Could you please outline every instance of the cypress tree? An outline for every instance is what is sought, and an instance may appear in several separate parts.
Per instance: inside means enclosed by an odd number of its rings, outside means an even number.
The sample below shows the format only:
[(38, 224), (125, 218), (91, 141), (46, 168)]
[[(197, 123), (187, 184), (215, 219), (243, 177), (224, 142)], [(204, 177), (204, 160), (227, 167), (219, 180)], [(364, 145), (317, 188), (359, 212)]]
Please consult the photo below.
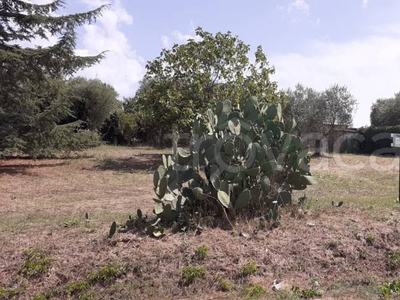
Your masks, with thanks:
[[(76, 29), (80, 26), (93, 23), (107, 6), (103, 6), (88, 12), (65, 15), (54, 14), (65, 6), (65, 1), (59, 0), (46, 4), (41, 5), (19, 0), (0, 0), (0, 156), (15, 153), (24, 153), (34, 156), (44, 155), (56, 150), (69, 150), (67, 149), (57, 149), (58, 145), (68, 148), (76, 148), (72, 141), (60, 143), (59, 139), (70, 139), (71, 130), (66, 130), (66, 125), (72, 128), (75, 124), (67, 124), (59, 125), (59, 121), (70, 114), (70, 104), (65, 94), (65, 78), (72, 75), (77, 71), (90, 66), (100, 61), (104, 56), (104, 52), (94, 56), (88, 56), (82, 57), (75, 54), (77, 35)], [(57, 42), (49, 47), (33, 46), (23, 46), (38, 38), (47, 39), (51, 36), (57, 37)]]

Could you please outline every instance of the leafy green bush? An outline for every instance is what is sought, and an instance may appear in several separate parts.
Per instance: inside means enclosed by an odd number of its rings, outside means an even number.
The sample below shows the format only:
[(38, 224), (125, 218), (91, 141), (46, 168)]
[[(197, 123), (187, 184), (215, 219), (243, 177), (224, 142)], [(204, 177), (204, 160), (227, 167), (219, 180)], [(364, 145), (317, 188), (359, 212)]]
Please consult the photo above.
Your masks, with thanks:
[(240, 276), (247, 277), (254, 274), (257, 270), (258, 268), (254, 260), (250, 260), (247, 264), (242, 267), (240, 271)]
[(28, 278), (34, 277), (38, 277), (47, 272), (51, 264), (52, 260), (48, 258), (43, 254), (35, 250), (26, 250), (24, 253), (26, 257), (25, 261), (20, 270), (20, 273), (24, 276)]
[(178, 147), (175, 156), (163, 156), (163, 163), (154, 173), (153, 181), (156, 194), (154, 212), (164, 223), (179, 221), (186, 227), (191, 226), (191, 221), (196, 216), (210, 216), (223, 215), (228, 219), (227, 212), (234, 217), (240, 212), (255, 216), (264, 216), (269, 220), (278, 221), (278, 206), (290, 204), (292, 200), (292, 190), (302, 190), (315, 181), (310, 172), (308, 149), (301, 149), (300, 139), (296, 134), (297, 123), (295, 119), (284, 120), (281, 105), (269, 105), (264, 102), (259, 104), (256, 99), (252, 98), (245, 103), (243, 110), (233, 108), (229, 101), (218, 103), (215, 112), (208, 110), (206, 114), (197, 116), (192, 127), (192, 138), (190, 152)]
[(183, 268), (182, 273), (180, 284), (184, 286), (188, 286), (192, 284), (195, 280), (196, 278), (200, 278), (205, 277), (206, 273), (207, 273), (205, 267), (201, 266), (194, 267), (188, 266), (187, 266)]

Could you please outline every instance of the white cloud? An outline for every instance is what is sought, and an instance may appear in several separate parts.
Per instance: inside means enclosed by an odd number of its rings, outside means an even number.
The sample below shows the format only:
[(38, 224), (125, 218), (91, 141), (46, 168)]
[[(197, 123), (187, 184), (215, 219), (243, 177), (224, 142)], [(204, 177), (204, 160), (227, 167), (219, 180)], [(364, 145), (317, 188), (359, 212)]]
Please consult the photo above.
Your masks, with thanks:
[(164, 35), (161, 37), (161, 41), (164, 48), (170, 48), (172, 46), (171, 41), (171, 40), (168, 36)]
[(294, 1), (290, 3), (289, 7), (289, 11), (293, 9), (299, 10), (304, 12), (308, 12), (310, 8), (309, 4), (305, 1), (307, 0), (294, 0)]
[[(337, 83), (347, 85), (351, 92), (359, 100), (359, 107), (354, 119), (354, 126), (369, 125), (370, 105), (379, 98), (391, 97), (400, 90), (398, 79), (400, 72), (400, 33), (389, 30), (385, 31), (381, 29), (379, 34), (374, 34), (366, 38), (342, 43), (338, 43), (315, 41), (310, 47), (306, 53), (289, 53), (270, 56), (271, 64), (277, 68), (274, 77), (282, 88), (294, 87), (296, 83), (302, 83), (307, 86), (322, 90), (332, 84)], [(395, 28), (395, 26), (386, 26), (385, 28)]]
[[(78, 72), (77, 75), (84, 76), (90, 78), (97, 78), (112, 85), (122, 97), (126, 97), (133, 96), (138, 84), (144, 73), (144, 60), (138, 56), (131, 46), (126, 36), (121, 29), (121, 25), (133, 25), (133, 18), (125, 9), (119, 0), (114, 0), (112, 4), (111, 8), (104, 11), (101, 17), (97, 19), (96, 23), (83, 26), (83, 34), (79, 38), (80, 48), (75, 52), (80, 55), (95, 55), (107, 49), (106, 57), (98, 64)], [(80, 0), (87, 5), (90, 10), (103, 4), (109, 3), (109, 1), (97, 0)]]
[(367, 8), (369, 0), (362, 0), (362, 6), (363, 8)]
[(170, 48), (173, 44), (177, 43), (178, 44), (186, 43), (189, 39), (192, 39), (196, 41), (200, 41), (202, 39), (198, 36), (196, 36), (195, 32), (195, 28), (194, 24), (190, 21), (190, 27), (187, 33), (183, 33), (183, 32), (176, 30), (171, 33), (168, 35), (163, 35), (161, 38), (162, 45), (166, 48)]

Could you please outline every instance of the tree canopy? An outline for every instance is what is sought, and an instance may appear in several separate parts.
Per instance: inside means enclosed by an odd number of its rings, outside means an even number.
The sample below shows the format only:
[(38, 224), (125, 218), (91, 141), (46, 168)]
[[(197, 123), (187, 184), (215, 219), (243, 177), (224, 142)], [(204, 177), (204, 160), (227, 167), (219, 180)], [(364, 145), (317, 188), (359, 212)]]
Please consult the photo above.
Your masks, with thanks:
[(372, 105), (370, 117), (371, 125), (376, 126), (395, 126), (400, 125), (400, 93), (396, 93), (393, 98), (383, 99), (379, 99)]
[(326, 137), (328, 137), (336, 125), (341, 125), (352, 126), (353, 115), (357, 107), (357, 101), (346, 86), (342, 86), (335, 84), (320, 92), (302, 85), (298, 83), (294, 90), (289, 89), (287, 92), (288, 98), (288, 104), (286, 108), (286, 113), (290, 114), (298, 118), (298, 127), (301, 133), (320, 133)]
[(277, 84), (270, 79), (270, 75), (274, 73), (274, 68), (270, 66), (260, 45), (256, 50), (253, 62), (249, 59), (250, 47), (230, 32), (213, 34), (205, 31), (201, 28), (196, 28), (196, 38), (180, 45), (176, 44), (170, 49), (163, 49), (159, 57), (149, 62), (146, 66), (147, 71), (135, 96), (126, 100), (125, 108), (138, 114), (142, 126), (156, 131), (160, 134), (170, 130), (174, 124), (179, 128), (188, 128), (195, 114), (204, 112), (219, 101), (230, 100), (235, 107), (251, 96), (256, 96), (260, 100), (271, 102), (281, 102), (281, 95), (277, 91)]
[(118, 95), (116, 91), (111, 85), (104, 83), (98, 79), (88, 79), (81, 77), (75, 77), (67, 81), (67, 97), (71, 104), (71, 115), (66, 119), (62, 121), (65, 123), (73, 122), (79, 120), (85, 122), (85, 128), (91, 130), (100, 130), (103, 123), (109, 116), (117, 110), (122, 108), (121, 102), (117, 99)]
[[(82, 57), (74, 54), (77, 39), (76, 28), (86, 23), (93, 23), (107, 6), (102, 6), (92, 11), (68, 15), (55, 15), (56, 11), (64, 7), (64, 0), (59, 0), (40, 5), (20, 0), (2, 0), (0, 7), (0, 131), (0, 155), (15, 152), (21, 152), (36, 155), (56, 145), (54, 139), (59, 121), (67, 116), (70, 112), (63, 81), (65, 77), (73, 74), (80, 69), (90, 66), (100, 61), (104, 55), (104, 52), (94, 56)], [(58, 40), (55, 44), (47, 47), (33, 46), (22, 46), (22, 42), (32, 42), (37, 38), (46, 39), (50, 36), (57, 36)], [(61, 132), (66, 132), (64, 126)]]

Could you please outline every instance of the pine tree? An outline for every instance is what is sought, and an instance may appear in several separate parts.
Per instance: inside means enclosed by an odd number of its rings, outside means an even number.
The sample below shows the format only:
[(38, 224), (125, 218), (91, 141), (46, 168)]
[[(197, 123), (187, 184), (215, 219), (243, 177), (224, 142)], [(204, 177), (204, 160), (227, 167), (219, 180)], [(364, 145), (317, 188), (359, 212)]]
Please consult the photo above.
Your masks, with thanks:
[[(104, 52), (95, 56), (83, 57), (75, 55), (75, 50), (77, 39), (76, 28), (87, 23), (92, 24), (107, 6), (103, 6), (88, 12), (58, 16), (53, 13), (64, 7), (65, 1), (59, 0), (43, 5), (33, 4), (27, 1), (15, 0), (0, 0), (0, 156), (12, 153), (25, 153), (35, 156), (51, 152), (61, 144), (56, 139), (64, 138), (60, 133), (70, 132), (65, 127), (61, 128), (57, 123), (70, 113), (69, 109), (70, 105), (65, 94), (65, 77), (70, 76), (80, 69), (88, 67), (100, 61), (104, 56)], [(20, 46), (26, 42), (32, 42), (38, 38), (47, 39), (52, 36), (59, 38), (55, 44), (47, 47), (33, 46)], [(68, 143), (61, 143), (65, 147)]]

